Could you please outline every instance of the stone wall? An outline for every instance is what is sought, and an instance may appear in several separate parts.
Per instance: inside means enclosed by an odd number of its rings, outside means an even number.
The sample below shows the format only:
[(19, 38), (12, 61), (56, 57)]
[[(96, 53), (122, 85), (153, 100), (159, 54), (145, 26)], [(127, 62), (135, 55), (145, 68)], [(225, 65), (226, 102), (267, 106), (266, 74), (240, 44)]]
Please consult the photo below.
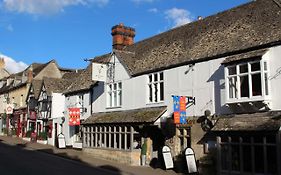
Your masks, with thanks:
[(136, 166), (140, 166), (140, 150), (133, 150), (132, 152), (128, 151), (115, 150), (111, 149), (90, 148), (83, 148), (83, 152), (84, 152), (91, 155), (91, 156), (96, 157), (107, 160), (114, 161), (125, 164)]

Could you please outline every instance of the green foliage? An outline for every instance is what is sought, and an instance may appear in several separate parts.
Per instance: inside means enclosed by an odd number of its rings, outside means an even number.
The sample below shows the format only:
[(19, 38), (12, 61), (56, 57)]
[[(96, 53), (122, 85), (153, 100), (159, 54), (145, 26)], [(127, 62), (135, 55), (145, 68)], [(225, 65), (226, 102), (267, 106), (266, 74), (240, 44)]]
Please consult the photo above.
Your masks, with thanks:
[(25, 137), (30, 138), (31, 136), (32, 131), (30, 130), (26, 132)]
[(40, 132), (38, 135), (38, 140), (47, 140), (47, 133), (45, 132)]
[(9, 133), (8, 132), (7, 128), (2, 128), (2, 132), (5, 134)]
[(141, 148), (141, 155), (146, 155), (147, 151), (147, 141), (145, 140)]
[(11, 131), (12, 136), (13, 135), (16, 135), (16, 129), (14, 127)]

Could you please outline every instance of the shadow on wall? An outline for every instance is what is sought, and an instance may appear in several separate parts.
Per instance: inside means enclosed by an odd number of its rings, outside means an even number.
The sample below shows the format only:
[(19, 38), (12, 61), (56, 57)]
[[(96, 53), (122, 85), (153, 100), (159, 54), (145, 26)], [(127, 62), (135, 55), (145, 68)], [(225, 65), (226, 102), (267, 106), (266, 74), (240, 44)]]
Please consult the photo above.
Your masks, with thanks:
[(208, 80), (207, 82), (209, 82), (213, 81), (214, 83), (214, 94), (215, 112), (218, 114), (227, 113), (229, 110), (223, 102), (222, 99), (226, 98), (225, 97), (224, 93), (226, 93), (222, 90), (225, 90), (225, 86), (224, 71), (224, 66), (221, 65), (211, 76)]

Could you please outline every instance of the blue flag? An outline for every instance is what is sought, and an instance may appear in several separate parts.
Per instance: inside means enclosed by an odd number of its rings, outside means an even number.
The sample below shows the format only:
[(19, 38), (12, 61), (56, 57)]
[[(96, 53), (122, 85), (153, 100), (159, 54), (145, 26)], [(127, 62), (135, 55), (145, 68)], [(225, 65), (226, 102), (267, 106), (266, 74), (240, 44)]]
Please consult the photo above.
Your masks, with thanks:
[(180, 110), (180, 97), (178, 96), (173, 96), (173, 100), (174, 112), (179, 112)]

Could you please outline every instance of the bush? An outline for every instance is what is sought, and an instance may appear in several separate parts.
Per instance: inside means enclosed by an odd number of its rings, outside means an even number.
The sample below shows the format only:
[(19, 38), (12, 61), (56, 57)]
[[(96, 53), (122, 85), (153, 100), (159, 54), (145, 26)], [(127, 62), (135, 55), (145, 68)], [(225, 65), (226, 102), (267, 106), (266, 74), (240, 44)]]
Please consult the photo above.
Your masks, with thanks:
[(26, 132), (25, 137), (30, 138), (31, 136), (32, 131), (30, 130)]
[(47, 133), (45, 132), (40, 132), (38, 135), (38, 140), (47, 140)]

